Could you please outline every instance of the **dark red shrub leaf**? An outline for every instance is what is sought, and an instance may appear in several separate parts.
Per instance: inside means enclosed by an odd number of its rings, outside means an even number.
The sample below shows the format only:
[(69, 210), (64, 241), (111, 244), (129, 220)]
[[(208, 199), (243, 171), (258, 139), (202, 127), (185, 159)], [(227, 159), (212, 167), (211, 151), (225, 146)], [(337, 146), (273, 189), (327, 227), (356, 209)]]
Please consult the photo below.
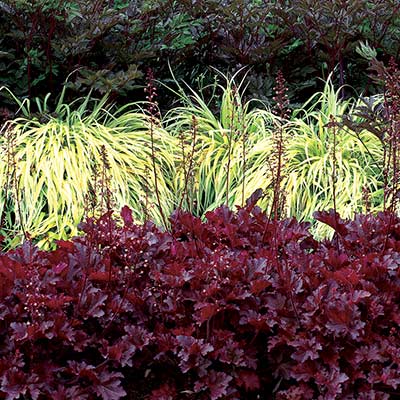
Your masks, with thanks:
[(324, 393), (326, 399), (330, 399), (334, 400), (338, 395), (342, 394), (343, 388), (343, 384), (350, 379), (346, 374), (341, 372), (337, 367), (333, 367), (328, 370), (324, 369), (316, 374), (315, 379), (316, 384), (320, 387), (322, 393)]
[(10, 326), (14, 331), (13, 335), (13, 339), (17, 341), (21, 341), (27, 339), (28, 337), (28, 327), (26, 323), (11, 322)]
[(307, 400), (311, 400), (315, 399), (315, 395), (313, 390), (309, 388), (306, 384), (302, 383), (298, 384), (300, 385), (295, 385), (288, 389), (289, 390), (284, 390), (279, 392), (276, 397), (277, 400), (300, 400), (298, 399)]
[(24, 270), (21, 264), (5, 255), (0, 255), (0, 295), (1, 297), (9, 295), (12, 291), (14, 284), (15, 279), (19, 279), (24, 277)]
[(69, 241), (61, 240), (57, 240), (57, 245), (58, 249), (61, 249), (66, 250), (69, 252), (73, 252), (74, 248), (75, 247), (73, 242)]
[(198, 392), (206, 390), (209, 392), (210, 400), (216, 400), (222, 398), (227, 394), (227, 391), (230, 381), (231, 383), (232, 377), (222, 372), (211, 371), (194, 384), (194, 391)]
[(108, 295), (100, 290), (93, 287), (88, 286), (83, 292), (81, 297), (80, 304), (82, 309), (81, 312), (84, 318), (91, 317), (100, 317), (104, 315), (105, 311), (105, 301), (108, 297)]
[(152, 400), (173, 400), (177, 399), (177, 391), (175, 386), (167, 383), (165, 383), (158, 388), (153, 390), (150, 395), (149, 399)]
[(246, 391), (251, 391), (258, 390), (261, 386), (260, 380), (258, 375), (256, 372), (249, 370), (240, 370), (237, 375), (236, 379), (239, 386), (244, 387)]
[(135, 349), (141, 350), (150, 344), (154, 339), (154, 335), (146, 329), (138, 326), (129, 325), (124, 328), (126, 334), (123, 338), (133, 345)]
[(195, 309), (200, 311), (200, 314), (197, 318), (200, 324), (208, 320), (212, 317), (218, 312), (219, 308), (217, 304), (199, 303), (199, 304), (195, 306)]
[(259, 279), (251, 282), (251, 293), (255, 295), (257, 295), (265, 289), (270, 286), (271, 286), (271, 282), (263, 279)]
[(103, 400), (117, 400), (124, 397), (127, 393), (125, 391), (122, 387), (120, 378), (122, 378), (123, 374), (119, 372), (111, 372), (104, 370), (98, 374), (98, 378), (94, 384), (93, 387), (94, 392)]
[(179, 353), (183, 361), (187, 361), (191, 355), (200, 356), (205, 356), (210, 352), (214, 350), (212, 345), (208, 344), (202, 339), (196, 339), (191, 336), (178, 335), (176, 339), (177, 339), (177, 344), (181, 346), (181, 350)]
[(339, 283), (345, 284), (356, 285), (359, 283), (361, 277), (359, 273), (353, 268), (355, 267), (349, 267), (347, 268), (343, 268), (339, 270), (333, 272), (332, 277)]
[(314, 360), (320, 358), (319, 351), (323, 350), (321, 343), (319, 343), (315, 337), (310, 339), (306, 339), (300, 338), (287, 343), (294, 347), (295, 351), (291, 356), (292, 358), (300, 363), (303, 363), (308, 360)]
[(105, 359), (111, 360), (115, 361), (123, 367), (129, 366), (132, 367), (132, 356), (136, 353), (137, 347), (133, 345), (124, 339), (111, 346), (107, 346), (107, 341), (105, 341), (106, 348), (102, 350), (102, 354)]
[(259, 188), (260, 189), (255, 190), (251, 196), (247, 199), (245, 204), (245, 208), (247, 212), (251, 212), (255, 206), (258, 201), (263, 197), (263, 190)]
[(6, 371), (1, 381), (1, 391), (6, 394), (6, 398), (11, 400), (18, 399), (22, 396), (31, 398), (33, 400), (38, 400), (41, 390), (40, 389), (41, 385), (39, 381), (38, 376), (32, 375), (30, 376), (21, 371), (14, 367)]
[(62, 262), (58, 264), (57, 264), (52, 268), (55, 273), (57, 274), (61, 274), (68, 266), (66, 263)]
[(344, 236), (348, 233), (348, 229), (346, 224), (340, 217), (332, 208), (331, 210), (327, 211), (318, 211), (314, 212), (313, 217), (317, 220), (326, 224), (333, 228), (339, 235)]
[(45, 305), (49, 308), (55, 310), (65, 306), (69, 304), (74, 298), (71, 296), (66, 296), (62, 294), (58, 295), (51, 298), (45, 301)]
[(133, 224), (133, 220), (132, 211), (127, 205), (123, 206), (120, 213), (126, 227), (131, 227)]
[(90, 273), (88, 278), (92, 281), (105, 282), (107, 282), (111, 280), (117, 280), (118, 278), (114, 275), (107, 271), (96, 271)]

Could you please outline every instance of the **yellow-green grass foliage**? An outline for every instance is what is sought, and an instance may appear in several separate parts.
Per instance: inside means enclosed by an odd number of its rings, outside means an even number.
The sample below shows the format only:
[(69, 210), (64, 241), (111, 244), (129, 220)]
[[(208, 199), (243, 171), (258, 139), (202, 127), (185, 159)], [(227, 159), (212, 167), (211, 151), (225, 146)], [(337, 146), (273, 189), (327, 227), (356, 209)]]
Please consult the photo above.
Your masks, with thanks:
[[(43, 247), (48, 246), (51, 241), (77, 234), (77, 226), (90, 206), (88, 194), (95, 188), (98, 196), (96, 208), (105, 206), (106, 195), (102, 191), (107, 185), (111, 192), (112, 207), (117, 210), (125, 204), (131, 205), (136, 221), (143, 221), (146, 215), (157, 223), (161, 223), (160, 210), (155, 205), (154, 177), (151, 151), (150, 128), (154, 133), (154, 145), (157, 156), (155, 162), (159, 190), (165, 213), (169, 214), (174, 207), (172, 185), (167, 179), (173, 175), (177, 141), (162, 128), (160, 123), (149, 118), (137, 105), (128, 105), (118, 110), (106, 105), (107, 97), (95, 102), (89, 96), (70, 105), (62, 103), (63, 93), (53, 113), (47, 110), (47, 101), (38, 103), (40, 112), (35, 115), (30, 112), (31, 105), (28, 101), (20, 102), (21, 116), (6, 124), (1, 140), (0, 176), (1, 198), (3, 221), (3, 232), (14, 237), (12, 245), (18, 243), (25, 231)], [(106, 160), (102, 154), (102, 148), (106, 155)]]
[[(258, 205), (269, 211), (272, 204), (274, 177), (276, 173), (276, 142), (279, 130), (283, 132), (284, 151), (281, 189), (284, 200), (283, 216), (295, 216), (301, 220), (312, 220), (313, 211), (333, 208), (335, 195), (337, 211), (344, 217), (350, 217), (356, 212), (365, 211), (364, 192), (369, 194), (372, 212), (382, 208), (382, 146), (377, 137), (367, 131), (356, 134), (344, 128), (328, 127), (332, 120), (339, 122), (345, 113), (353, 114), (357, 104), (355, 100), (340, 100), (339, 91), (335, 91), (332, 83), (328, 80), (322, 92), (316, 94), (300, 108), (294, 110), (289, 120), (283, 120), (276, 116), (269, 107), (258, 102), (243, 103), (241, 94), (243, 82), (236, 86), (233, 79), (226, 79), (225, 85), (217, 87), (220, 92), (220, 107), (216, 114), (210, 106), (213, 99), (204, 100), (201, 90), (197, 92), (189, 88), (189, 94), (181, 86), (177, 92), (181, 96), (182, 106), (170, 110), (165, 119), (166, 128), (174, 137), (182, 136), (190, 143), (194, 128), (196, 133), (193, 155), (191, 189), (188, 203), (195, 214), (202, 215), (207, 211), (226, 203), (231, 207), (242, 204), (257, 188), (263, 188), (265, 195)], [(176, 193), (182, 194), (187, 186), (185, 170), (176, 174), (174, 182)], [(329, 228), (317, 223), (313, 228), (318, 237), (329, 234)], [(184, 154), (191, 154), (189, 145)]]
[[(281, 188), (284, 201), (283, 216), (294, 216), (301, 220), (312, 220), (313, 211), (333, 208), (335, 196), (337, 210), (343, 218), (365, 210), (364, 192), (369, 194), (372, 211), (382, 209), (382, 145), (378, 138), (366, 130), (357, 134), (345, 128), (329, 127), (329, 123), (348, 113), (354, 115), (356, 100), (342, 100), (329, 79), (321, 93), (317, 93), (302, 107), (294, 110), (288, 120), (277, 117), (269, 106), (255, 100), (247, 102), (243, 101), (244, 81), (235, 84), (235, 78), (224, 78), (224, 83), (211, 88), (214, 95), (207, 98), (202, 90), (185, 89), (178, 85), (180, 104), (169, 110), (163, 118), (149, 118), (145, 104), (129, 104), (118, 109), (109, 106), (107, 96), (96, 102), (89, 96), (69, 104), (63, 103), (64, 91), (53, 112), (49, 112), (47, 105), (48, 98), (37, 102), (38, 115), (30, 113), (30, 101), (19, 102), (21, 116), (6, 124), (1, 137), (0, 182), (2, 188), (1, 209), (3, 234), (16, 233), (14, 244), (21, 240), (24, 230), (39, 241), (39, 245), (46, 246), (53, 240), (74, 235), (89, 203), (87, 195), (94, 184), (99, 183), (104, 162), (100, 151), (103, 147), (107, 156), (109, 185), (112, 195), (112, 207), (117, 210), (125, 204), (131, 206), (137, 222), (149, 218), (162, 225), (161, 209), (166, 217), (177, 207), (181, 206), (199, 216), (223, 204), (233, 207), (240, 205), (259, 187), (266, 193), (259, 203), (260, 208), (271, 210), (276, 170), (276, 142), (282, 132), (284, 145)], [(316, 224), (313, 229), (319, 237), (330, 233), (325, 226)], [(155, 188), (155, 175), (158, 184), (160, 203), (158, 204)], [(151, 130), (154, 137), (155, 158), (152, 157)]]

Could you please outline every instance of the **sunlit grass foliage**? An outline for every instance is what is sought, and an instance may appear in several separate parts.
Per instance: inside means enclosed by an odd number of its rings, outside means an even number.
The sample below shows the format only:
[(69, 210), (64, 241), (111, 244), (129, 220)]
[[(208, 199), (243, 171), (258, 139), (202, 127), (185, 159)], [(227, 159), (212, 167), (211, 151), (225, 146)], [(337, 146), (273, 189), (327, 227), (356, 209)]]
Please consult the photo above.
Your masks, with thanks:
[[(332, 120), (339, 122), (345, 114), (354, 115), (354, 111), (358, 103), (354, 100), (340, 100), (339, 90), (335, 91), (332, 85), (328, 80), (323, 92), (315, 94), (301, 109), (295, 110), (292, 120), (294, 129), (289, 141), (287, 154), (288, 162), (288, 167), (285, 185), (285, 190), (287, 194), (287, 214), (296, 216), (300, 219), (309, 219), (315, 210), (326, 210), (334, 207), (334, 196), (336, 200), (336, 207), (341, 216), (345, 218), (352, 217), (355, 212), (366, 212), (365, 194), (368, 194), (370, 211), (377, 211), (382, 209), (383, 194), (382, 173), (382, 145), (376, 136), (366, 130), (357, 135), (349, 129), (329, 126)], [(324, 235), (330, 228), (323, 224), (318, 224), (316, 228), (317, 233)]]
[[(245, 81), (235, 82), (235, 77), (224, 77), (222, 83), (207, 88), (196, 90), (179, 85), (175, 92), (181, 101), (162, 117), (150, 117), (146, 111), (146, 104), (129, 104), (118, 109), (109, 104), (107, 96), (97, 101), (88, 96), (69, 104), (63, 103), (64, 91), (53, 111), (48, 110), (48, 98), (34, 102), (15, 100), (20, 105), (19, 116), (5, 125), (1, 139), (0, 184), (4, 189), (1, 193), (2, 230), (5, 234), (16, 233), (14, 245), (28, 232), (44, 247), (54, 239), (64, 238), (77, 233), (77, 226), (90, 206), (90, 193), (98, 191), (98, 205), (104, 209), (105, 185), (111, 194), (112, 208), (117, 209), (128, 203), (137, 221), (150, 219), (158, 224), (178, 206), (200, 216), (223, 204), (233, 207), (240, 205), (259, 187), (265, 192), (258, 205), (270, 212), (272, 205), (276, 132), (283, 131), (281, 198), (285, 199), (282, 216), (294, 216), (301, 220), (312, 220), (313, 211), (335, 207), (342, 217), (351, 217), (354, 212), (365, 211), (365, 194), (368, 194), (371, 211), (378, 211), (382, 206), (382, 145), (377, 137), (367, 131), (356, 134), (348, 129), (331, 125), (347, 113), (354, 114), (356, 100), (342, 100), (328, 79), (322, 93), (317, 93), (300, 108), (294, 109), (288, 119), (276, 116), (272, 107), (255, 100), (244, 102)], [(324, 237), (328, 232), (324, 226), (314, 225), (316, 234)], [(156, 169), (154, 173), (150, 130), (153, 132)], [(156, 200), (155, 175), (157, 179), (161, 208)], [(33, 105), (38, 112), (32, 113)]]
[[(284, 158), (282, 187), (282, 195), (285, 200), (284, 215), (295, 216), (301, 220), (312, 220), (313, 211), (333, 208), (335, 198), (337, 211), (344, 217), (351, 217), (355, 212), (365, 211), (365, 196), (367, 192), (372, 212), (381, 209), (383, 196), (382, 189), (382, 147), (378, 138), (368, 131), (357, 134), (344, 128), (328, 126), (333, 121), (340, 121), (345, 113), (353, 114), (357, 103), (354, 99), (340, 100), (340, 90), (335, 90), (331, 82), (327, 81), (323, 91), (316, 94), (300, 108), (294, 109), (289, 120), (282, 120), (273, 113), (270, 107), (259, 102), (242, 102), (243, 81), (236, 86), (234, 79), (226, 79), (225, 84), (218, 86), (220, 105), (217, 114), (210, 106), (215, 99), (205, 100), (201, 91), (179, 88), (182, 106), (171, 109), (166, 118), (167, 130), (174, 136), (182, 135), (190, 142), (195, 128), (195, 142), (192, 166), (192, 198), (188, 201), (196, 215), (202, 215), (207, 211), (225, 203), (232, 207), (243, 204), (243, 200), (258, 188), (263, 188), (265, 195), (259, 204), (264, 210), (270, 208), (273, 194), (272, 182), (274, 173), (274, 136), (279, 128), (284, 131)], [(185, 174), (177, 173), (174, 181), (178, 194), (185, 185)], [(325, 236), (330, 228), (321, 224), (314, 227), (317, 235)]]
[[(2, 154), (0, 165), (0, 180), (4, 189), (7, 181), (9, 189), (1, 191), (1, 203), (7, 205), (3, 210), (3, 230), (7, 233), (17, 232), (14, 242), (18, 242), (25, 231), (45, 247), (49, 240), (64, 238), (77, 233), (77, 226), (90, 206), (89, 193), (97, 191), (97, 204), (93, 207), (105, 209), (106, 187), (111, 193), (111, 206), (116, 209), (126, 204), (131, 205), (137, 220), (143, 222), (145, 214), (160, 224), (160, 211), (154, 206), (154, 180), (150, 150), (149, 117), (137, 106), (126, 106), (117, 110), (107, 104), (107, 97), (95, 102), (90, 96), (78, 100), (73, 104), (64, 104), (62, 95), (53, 112), (47, 109), (46, 102), (39, 103), (39, 113), (33, 114), (30, 109), (32, 105), (27, 101), (20, 103), (21, 115), (7, 125), (8, 134), (1, 137)], [(164, 179), (173, 175), (176, 141), (158, 123), (154, 128), (154, 142), (157, 153), (156, 164), (160, 193), (163, 198), (167, 213), (172, 211), (174, 205), (171, 185)]]

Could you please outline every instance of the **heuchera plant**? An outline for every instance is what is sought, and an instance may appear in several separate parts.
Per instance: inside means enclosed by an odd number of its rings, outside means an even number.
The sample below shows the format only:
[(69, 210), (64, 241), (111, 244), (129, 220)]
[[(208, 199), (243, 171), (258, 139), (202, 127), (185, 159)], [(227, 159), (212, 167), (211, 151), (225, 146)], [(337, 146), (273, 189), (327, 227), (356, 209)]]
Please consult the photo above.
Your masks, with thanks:
[(315, 218), (334, 227), (336, 233), (334, 239), (318, 242), (309, 234), (307, 224), (293, 220), (271, 220), (256, 205), (258, 193), (235, 212), (223, 207), (207, 214), (207, 220), (203, 222), (187, 213), (177, 212), (171, 217), (171, 232), (163, 232), (152, 224), (134, 225), (130, 210), (126, 207), (121, 212), (122, 226), (117, 225), (110, 212), (98, 220), (88, 219), (81, 227), (85, 235), (66, 242), (59, 242), (56, 251), (41, 252), (28, 242), (19, 248), (0, 255), (0, 399), (99, 399), (144, 398), (152, 400), (216, 399), (389, 399), (400, 394), (400, 280), (400, 219), (387, 212), (374, 216), (357, 215), (352, 221), (343, 221), (333, 211), (317, 213)]

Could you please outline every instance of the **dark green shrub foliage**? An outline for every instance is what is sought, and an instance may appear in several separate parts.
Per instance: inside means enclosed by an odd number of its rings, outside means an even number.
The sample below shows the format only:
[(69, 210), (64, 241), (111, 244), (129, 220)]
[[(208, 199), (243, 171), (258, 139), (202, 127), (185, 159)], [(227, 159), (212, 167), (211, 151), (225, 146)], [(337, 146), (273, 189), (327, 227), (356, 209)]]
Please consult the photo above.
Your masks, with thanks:
[(78, 69), (76, 87), (79, 88), (83, 85), (92, 87), (101, 93), (132, 89), (132, 82), (140, 76), (135, 64), (126, 53), (130, 14), (126, 8), (122, 12), (118, 6), (113, 8), (111, 2), (104, 0), (89, 2), (84, 1), (38, 0), (30, 2), (18, 0), (0, 2), (1, 11), (0, 16), (0, 70), (2, 77), (1, 84), (9, 86), (17, 96), (41, 95), (50, 91), (57, 91), (70, 73)]
[(294, 220), (272, 221), (255, 206), (258, 196), (254, 195), (244, 207), (233, 212), (224, 207), (208, 214), (205, 223), (187, 213), (177, 212), (171, 218), (172, 232), (162, 232), (150, 223), (140, 226), (133, 225), (131, 211), (125, 207), (121, 214), (124, 225), (118, 228), (108, 212), (99, 221), (89, 220), (81, 225), (86, 235), (68, 242), (60, 242), (57, 251), (42, 252), (27, 244), (0, 256), (0, 396), (12, 399), (26, 398), (41, 399), (120, 399), (128, 392), (129, 398), (170, 399), (243, 399), (270, 398), (281, 399), (387, 399), (400, 394), (399, 348), (400, 262), (400, 219), (389, 213), (372, 216), (357, 215), (353, 221), (343, 221), (334, 212), (317, 214), (316, 218), (336, 228), (336, 237), (331, 241), (317, 242), (308, 234), (307, 226)]
[(277, 0), (274, 13), (277, 18), (277, 24), (291, 31), (294, 37), (303, 44), (298, 49), (301, 53), (296, 52), (300, 62), (295, 63), (303, 74), (313, 80), (315, 79), (310, 74), (314, 70), (319, 77), (321, 73), (326, 75), (336, 68), (335, 78), (338, 84), (342, 85), (346, 83), (351, 85), (361, 92), (368, 90), (369, 81), (365, 71), (367, 62), (359, 56), (355, 50), (360, 41), (367, 42), (374, 48), (378, 50), (379, 56), (388, 60), (389, 56), (398, 56), (399, 44), (400, 4), (395, 0), (376, 1), (364, 0), (337, 0), (326, 2), (315, 0), (301, 0), (289, 2), (284, 0)]
[(400, 7), (397, 0), (333, 0), (325, 3), (317, 0), (275, 1), (259, 0), (196, 0), (112, 1), (108, 0), (86, 1), (35, 0), (30, 2), (19, 0), (5, 0), (0, 2), (0, 69), (1, 83), (9, 86), (16, 95), (43, 95), (49, 91), (56, 91), (72, 71), (77, 71), (68, 78), (74, 88), (81, 91), (93, 88), (100, 93), (111, 92), (115, 98), (138, 96), (134, 89), (143, 84), (143, 72), (150, 66), (154, 71), (156, 78), (166, 83), (170, 81), (169, 60), (176, 77), (184, 79), (192, 86), (198, 77), (215, 67), (224, 72), (236, 71), (243, 66), (249, 68), (250, 96), (269, 99), (272, 95), (273, 78), (280, 69), (291, 86), (290, 95), (294, 101), (304, 101), (319, 83), (318, 77), (325, 77), (334, 70), (335, 83), (349, 83), (359, 91), (375, 91), (365, 72), (367, 63), (355, 50), (360, 42), (367, 42), (378, 51), (378, 59), (387, 60), (390, 56), (399, 57)]

